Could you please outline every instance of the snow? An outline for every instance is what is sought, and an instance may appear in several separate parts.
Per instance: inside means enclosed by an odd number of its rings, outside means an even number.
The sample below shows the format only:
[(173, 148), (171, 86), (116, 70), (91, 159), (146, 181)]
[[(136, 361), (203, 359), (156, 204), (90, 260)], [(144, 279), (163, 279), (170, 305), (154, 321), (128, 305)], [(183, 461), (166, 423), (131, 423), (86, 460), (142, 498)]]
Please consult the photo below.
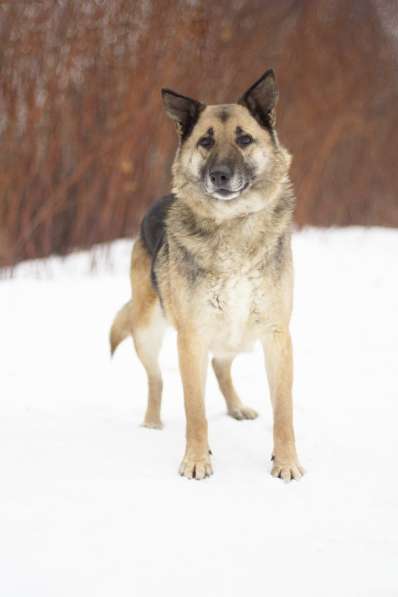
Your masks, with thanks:
[(140, 427), (146, 403), (146, 381), (129, 339), (110, 361), (106, 336), (114, 313), (130, 295), (128, 273), (131, 242), (118, 241), (109, 248), (19, 266), (11, 280), (4, 273), (0, 282), (0, 356), (2, 364), (0, 414), (0, 594), (5, 597), (140, 597), (164, 595), (178, 597), (288, 596), (390, 597), (398, 595), (397, 365), (398, 327), (398, 229), (303, 230), (294, 234), (296, 277), (295, 306), (292, 328), (295, 352), (295, 414), (298, 451), (307, 473), (301, 481), (287, 484), (270, 476), (272, 437), (271, 414), (260, 349), (236, 359), (233, 375), (243, 400), (260, 412), (258, 420), (238, 422), (226, 416), (224, 404), (210, 370), (207, 387), (207, 410), (215, 476), (202, 482), (188, 481), (176, 475), (184, 447), (184, 413), (173, 332), (168, 335), (161, 355), (164, 375), (163, 432)]

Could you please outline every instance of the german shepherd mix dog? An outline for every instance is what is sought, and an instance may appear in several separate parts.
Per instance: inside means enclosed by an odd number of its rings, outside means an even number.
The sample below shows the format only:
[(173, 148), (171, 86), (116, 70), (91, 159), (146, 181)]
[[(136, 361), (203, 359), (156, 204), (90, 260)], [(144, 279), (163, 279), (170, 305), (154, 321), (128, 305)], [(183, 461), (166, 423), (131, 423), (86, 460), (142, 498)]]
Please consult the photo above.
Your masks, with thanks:
[(296, 453), (292, 411), (292, 351), (289, 327), (292, 305), (292, 278), (291, 230), (294, 197), (288, 173), (292, 156), (280, 145), (275, 128), (275, 108), (278, 92), (273, 71), (269, 69), (235, 104), (206, 105), (167, 89), (161, 90), (166, 112), (176, 122), (179, 144), (173, 166), (172, 194), (160, 199), (144, 217), (139, 238), (134, 244), (131, 267), (132, 299), (117, 314), (111, 329), (111, 352), (131, 333), (139, 357), (148, 375), (149, 393), (144, 425), (153, 428), (162, 427), (160, 415), (162, 382), (158, 359), (165, 327), (169, 322), (177, 331), (179, 362), (183, 386), (186, 416), (186, 449), (179, 472), (187, 478), (202, 479), (212, 474), (204, 400), (205, 383), (209, 351), (213, 356), (212, 365), (230, 415), (237, 419), (254, 419), (258, 413), (243, 404), (235, 391), (231, 377), (231, 362), (239, 352), (246, 351), (259, 339), (264, 350), (274, 418), (273, 476), (288, 480), (300, 478), (303, 472)]

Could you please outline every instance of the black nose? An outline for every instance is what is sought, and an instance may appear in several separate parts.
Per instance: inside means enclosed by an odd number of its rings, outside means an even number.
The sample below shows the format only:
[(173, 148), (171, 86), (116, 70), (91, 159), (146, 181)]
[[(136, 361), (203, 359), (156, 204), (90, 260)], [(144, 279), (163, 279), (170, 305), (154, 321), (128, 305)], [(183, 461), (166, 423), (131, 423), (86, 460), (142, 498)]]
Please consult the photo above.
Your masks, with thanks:
[(229, 165), (219, 165), (217, 166), (209, 172), (209, 176), (211, 181), (216, 188), (221, 188), (228, 184), (233, 174), (232, 170)]

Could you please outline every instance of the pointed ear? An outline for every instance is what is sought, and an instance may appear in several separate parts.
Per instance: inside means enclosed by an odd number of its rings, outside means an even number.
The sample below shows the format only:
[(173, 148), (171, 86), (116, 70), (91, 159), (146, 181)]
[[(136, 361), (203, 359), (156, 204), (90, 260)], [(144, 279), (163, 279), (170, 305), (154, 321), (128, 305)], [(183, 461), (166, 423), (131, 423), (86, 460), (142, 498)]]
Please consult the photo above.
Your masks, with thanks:
[(177, 125), (177, 129), (182, 141), (189, 137), (198, 119), (200, 114), (205, 107), (205, 105), (195, 100), (176, 93), (168, 89), (162, 89), (162, 97), (166, 112), (171, 119), (175, 121)]
[(260, 125), (266, 128), (274, 128), (276, 124), (276, 119), (275, 108), (279, 95), (274, 72), (271, 68), (246, 91), (238, 101), (239, 104), (245, 106), (254, 118), (258, 121)]

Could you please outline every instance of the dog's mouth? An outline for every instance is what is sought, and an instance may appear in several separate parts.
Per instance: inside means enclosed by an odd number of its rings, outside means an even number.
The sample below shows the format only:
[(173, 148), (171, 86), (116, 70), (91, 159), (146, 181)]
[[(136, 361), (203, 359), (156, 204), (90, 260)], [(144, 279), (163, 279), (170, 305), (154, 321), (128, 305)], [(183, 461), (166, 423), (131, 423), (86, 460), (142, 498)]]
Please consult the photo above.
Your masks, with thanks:
[(249, 187), (249, 182), (245, 182), (243, 186), (236, 190), (233, 190), (225, 188), (206, 189), (206, 192), (214, 198), (223, 201), (230, 201), (239, 197), (240, 194)]

